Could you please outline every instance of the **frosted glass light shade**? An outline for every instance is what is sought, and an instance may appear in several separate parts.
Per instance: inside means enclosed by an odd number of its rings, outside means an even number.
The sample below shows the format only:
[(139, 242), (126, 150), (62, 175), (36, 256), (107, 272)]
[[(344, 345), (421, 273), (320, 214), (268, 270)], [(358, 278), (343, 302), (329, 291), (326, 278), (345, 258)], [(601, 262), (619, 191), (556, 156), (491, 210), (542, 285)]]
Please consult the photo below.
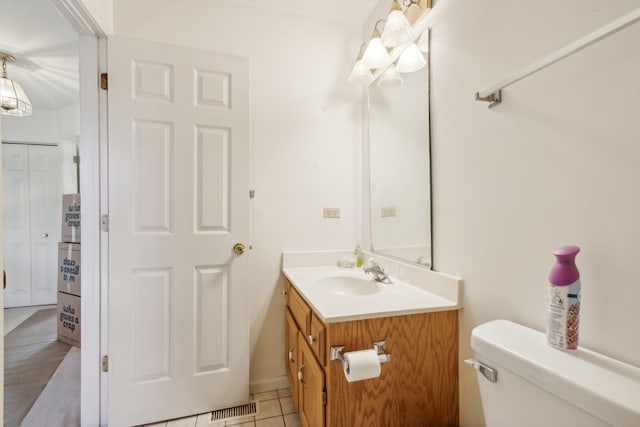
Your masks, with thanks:
[(378, 81), (377, 84), (378, 87), (386, 87), (399, 85), (403, 82), (403, 78), (398, 71), (395, 65), (392, 65), (387, 68)]
[(370, 84), (373, 80), (373, 76), (370, 69), (364, 66), (361, 59), (356, 61), (350, 75), (348, 79), (349, 84), (356, 85), (366, 86)]
[(16, 82), (6, 77), (0, 77), (0, 113), (4, 115), (19, 116), (28, 116), (32, 114), (32, 105), (21, 86)]
[(420, 50), (421, 51), (425, 53), (429, 51), (429, 31), (427, 28), (423, 33), (419, 39), (417, 43), (417, 45)]
[(426, 61), (423, 56), (416, 44), (413, 43), (407, 47), (407, 48), (400, 56), (397, 62), (397, 70), (402, 73), (408, 73), (416, 71), (422, 68), (426, 65)]
[(385, 66), (391, 62), (391, 59), (379, 36), (371, 38), (363, 55), (362, 62), (365, 67), (372, 69), (381, 68)]
[(401, 10), (393, 10), (388, 17), (384, 30), (381, 37), (382, 42), (385, 46), (392, 47), (396, 47), (409, 41), (413, 34), (412, 27)]

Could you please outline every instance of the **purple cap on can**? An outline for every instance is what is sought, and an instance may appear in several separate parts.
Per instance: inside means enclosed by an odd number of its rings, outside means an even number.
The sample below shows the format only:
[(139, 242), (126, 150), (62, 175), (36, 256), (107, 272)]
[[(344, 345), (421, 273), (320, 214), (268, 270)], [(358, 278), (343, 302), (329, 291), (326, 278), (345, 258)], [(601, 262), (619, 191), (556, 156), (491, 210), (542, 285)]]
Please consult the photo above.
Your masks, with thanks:
[(575, 263), (575, 257), (581, 249), (577, 246), (564, 246), (557, 249), (554, 252), (557, 262), (552, 266), (549, 277), (549, 281), (552, 285), (559, 286), (566, 286), (570, 285), (579, 279), (580, 275)]

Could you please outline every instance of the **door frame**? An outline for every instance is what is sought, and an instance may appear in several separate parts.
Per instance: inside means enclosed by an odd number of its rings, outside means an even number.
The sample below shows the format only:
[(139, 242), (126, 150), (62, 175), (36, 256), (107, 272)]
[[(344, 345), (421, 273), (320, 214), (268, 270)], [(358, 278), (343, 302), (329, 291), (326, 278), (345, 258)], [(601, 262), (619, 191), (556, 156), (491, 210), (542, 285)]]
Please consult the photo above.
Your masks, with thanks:
[(81, 310), (82, 316), (81, 343), (81, 425), (107, 425), (108, 385), (107, 373), (101, 370), (101, 358), (108, 353), (108, 297), (108, 234), (100, 229), (100, 218), (107, 213), (108, 191), (107, 149), (108, 145), (107, 122), (107, 92), (100, 89), (99, 74), (107, 72), (106, 35), (81, 0), (52, 0), (53, 4), (63, 15), (79, 35), (80, 125), (80, 175), (81, 215), (83, 219), (81, 290)]

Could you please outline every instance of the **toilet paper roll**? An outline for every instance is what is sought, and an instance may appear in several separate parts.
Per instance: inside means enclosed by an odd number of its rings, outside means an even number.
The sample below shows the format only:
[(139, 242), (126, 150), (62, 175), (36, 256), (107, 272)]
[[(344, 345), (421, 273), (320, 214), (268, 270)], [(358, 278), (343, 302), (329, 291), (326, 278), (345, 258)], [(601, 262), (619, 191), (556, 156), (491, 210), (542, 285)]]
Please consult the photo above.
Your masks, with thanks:
[(350, 352), (346, 352), (343, 356), (346, 362), (347, 367), (344, 370), (345, 376), (348, 382), (352, 382), (367, 379), (379, 377), (381, 372), (380, 360), (375, 350), (371, 349), (367, 350), (363, 350)]

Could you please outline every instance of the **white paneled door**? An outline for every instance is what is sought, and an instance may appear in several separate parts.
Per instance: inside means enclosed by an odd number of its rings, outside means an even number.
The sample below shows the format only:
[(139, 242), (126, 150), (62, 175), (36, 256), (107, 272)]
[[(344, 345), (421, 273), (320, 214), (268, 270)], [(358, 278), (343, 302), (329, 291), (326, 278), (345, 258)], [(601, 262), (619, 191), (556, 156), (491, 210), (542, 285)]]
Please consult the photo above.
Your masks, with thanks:
[(249, 396), (249, 318), (248, 314), (249, 254), (235, 254), (233, 248), (238, 243), (248, 246), (249, 217), (248, 140), (248, 63), (246, 59), (191, 49), (115, 37), (108, 40), (109, 195), (109, 425), (135, 425), (200, 413), (245, 403)]
[(57, 302), (57, 280), (58, 242), (60, 237), (62, 188), (61, 183), (61, 164), (58, 146), (27, 145), (23, 144), (3, 144), (3, 230), (4, 264), (7, 275), (7, 287), (4, 295), (5, 307), (13, 307), (52, 304)]

